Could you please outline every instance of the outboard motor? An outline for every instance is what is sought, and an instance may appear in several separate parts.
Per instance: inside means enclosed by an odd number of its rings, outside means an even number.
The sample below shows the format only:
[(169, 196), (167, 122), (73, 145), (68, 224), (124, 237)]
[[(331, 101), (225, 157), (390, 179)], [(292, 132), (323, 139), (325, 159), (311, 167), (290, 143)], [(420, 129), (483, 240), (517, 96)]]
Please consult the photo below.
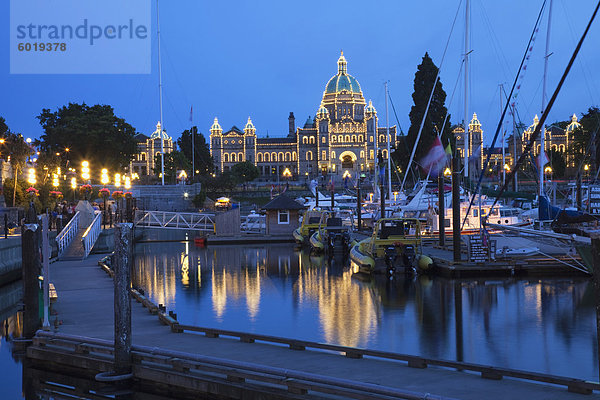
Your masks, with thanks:
[(403, 257), (403, 261), (405, 273), (410, 274), (414, 273), (415, 271), (414, 266), (413, 266), (416, 256), (415, 247), (412, 245), (406, 245), (405, 247), (404, 245)]
[(396, 247), (392, 245), (391, 246), (387, 246), (385, 249), (385, 258), (384, 256), (386, 268), (389, 275), (393, 275), (395, 272), (395, 263), (397, 255), (396, 252)]

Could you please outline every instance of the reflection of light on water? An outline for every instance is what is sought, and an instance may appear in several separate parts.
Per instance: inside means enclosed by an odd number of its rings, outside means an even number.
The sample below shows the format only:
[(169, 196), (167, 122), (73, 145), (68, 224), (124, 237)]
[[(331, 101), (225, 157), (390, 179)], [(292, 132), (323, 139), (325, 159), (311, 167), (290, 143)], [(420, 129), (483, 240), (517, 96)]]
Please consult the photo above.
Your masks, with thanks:
[(372, 296), (370, 291), (362, 285), (357, 285), (352, 279), (352, 271), (346, 270), (339, 276), (331, 275), (327, 267), (303, 268), (303, 272), (297, 282), (299, 301), (316, 302), (318, 308), (320, 324), (323, 330), (326, 342), (354, 347), (365, 345), (371, 336), (377, 329), (381, 316), (381, 311)]
[(227, 286), (225, 274), (216, 274), (214, 267), (212, 270), (212, 296), (213, 310), (215, 311), (216, 317), (219, 322), (222, 322), (222, 317), (225, 311), (227, 302)]
[(542, 292), (541, 283), (537, 282), (524, 286), (524, 290), (525, 300), (527, 308), (531, 307), (535, 307), (535, 313), (536, 321), (540, 326), (543, 318), (542, 315)]
[(189, 286), (189, 258), (188, 254), (182, 252), (180, 261), (181, 265), (181, 281), (184, 286), (185, 287)]
[(246, 270), (245, 277), (246, 300), (248, 311), (249, 316), (252, 321), (254, 321), (259, 311), (260, 305), (260, 295), (261, 291), (260, 286), (260, 274), (257, 268), (255, 276), (250, 276), (249, 270)]

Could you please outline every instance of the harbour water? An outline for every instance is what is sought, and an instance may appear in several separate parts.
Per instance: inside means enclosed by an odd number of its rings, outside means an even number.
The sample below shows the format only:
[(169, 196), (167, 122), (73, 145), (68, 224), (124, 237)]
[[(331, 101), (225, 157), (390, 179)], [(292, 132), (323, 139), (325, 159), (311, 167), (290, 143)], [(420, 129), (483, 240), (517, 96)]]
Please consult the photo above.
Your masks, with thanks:
[(424, 276), (389, 280), (382, 276), (373, 278), (353, 274), (348, 266), (328, 264), (327, 260), (293, 248), (292, 244), (253, 246), (211, 246), (201, 249), (189, 243), (154, 243), (137, 245), (135, 279), (156, 304), (162, 304), (177, 313), (180, 323), (286, 337), (437, 358), (470, 362), (573, 377), (597, 381), (598, 377), (595, 316), (592, 281), (584, 279), (540, 279), (450, 280)]
[[(327, 259), (297, 250), (290, 244), (249, 245), (196, 247), (191, 243), (140, 243), (136, 247), (134, 280), (156, 304), (160, 303), (177, 313), (180, 323), (264, 334), (438, 358), (464, 361), (598, 381), (595, 314), (592, 281), (584, 279), (541, 279), (449, 280), (432, 277), (401, 278), (367, 277), (354, 274), (347, 265), (329, 264)], [(13, 351), (12, 339), (21, 335), (21, 317), (16, 311), (15, 293), (20, 290), (19, 282), (0, 289), (0, 298), (12, 304), (3, 312), (0, 348), (0, 384), (3, 388), (2, 398), (22, 398), (22, 361)]]

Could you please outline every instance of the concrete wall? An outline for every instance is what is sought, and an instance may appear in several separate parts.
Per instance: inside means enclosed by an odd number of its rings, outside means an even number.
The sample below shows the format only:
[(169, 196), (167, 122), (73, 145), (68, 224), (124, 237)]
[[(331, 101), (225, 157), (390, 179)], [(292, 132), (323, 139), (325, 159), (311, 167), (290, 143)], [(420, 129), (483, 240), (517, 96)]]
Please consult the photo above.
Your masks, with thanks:
[(92, 249), (91, 254), (98, 254), (109, 253), (114, 251), (114, 228), (109, 228), (101, 231), (100, 235), (98, 236), (97, 240)]
[(198, 211), (191, 202), (194, 196), (201, 191), (201, 184), (195, 184), (193, 185), (146, 185), (137, 185), (132, 187), (131, 191), (133, 196), (136, 200), (138, 209), (153, 211), (177, 211), (181, 212), (190, 211)]
[(21, 237), (8, 237), (10, 238), (0, 240), (0, 285), (2, 285), (21, 278), (21, 266), (22, 262), (21, 245)]

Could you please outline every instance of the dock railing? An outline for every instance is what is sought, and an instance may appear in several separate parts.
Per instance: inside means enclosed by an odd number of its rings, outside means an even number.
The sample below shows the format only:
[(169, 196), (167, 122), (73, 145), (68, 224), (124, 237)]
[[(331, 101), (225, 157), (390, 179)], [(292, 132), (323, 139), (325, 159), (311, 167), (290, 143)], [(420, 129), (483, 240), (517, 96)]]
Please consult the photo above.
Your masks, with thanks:
[(215, 233), (215, 215), (209, 214), (157, 211), (146, 211), (136, 210), (134, 220), (135, 227), (157, 228), (168, 229), (190, 230), (205, 231), (203, 232)]
[(80, 213), (78, 210), (57, 236), (55, 240), (56, 240), (58, 247), (58, 256), (60, 257), (64, 251), (68, 248), (72, 241), (78, 234)]
[(94, 245), (102, 230), (102, 212), (97, 212), (92, 222), (83, 234), (82, 239), (84, 251), (84, 260), (89, 255)]

